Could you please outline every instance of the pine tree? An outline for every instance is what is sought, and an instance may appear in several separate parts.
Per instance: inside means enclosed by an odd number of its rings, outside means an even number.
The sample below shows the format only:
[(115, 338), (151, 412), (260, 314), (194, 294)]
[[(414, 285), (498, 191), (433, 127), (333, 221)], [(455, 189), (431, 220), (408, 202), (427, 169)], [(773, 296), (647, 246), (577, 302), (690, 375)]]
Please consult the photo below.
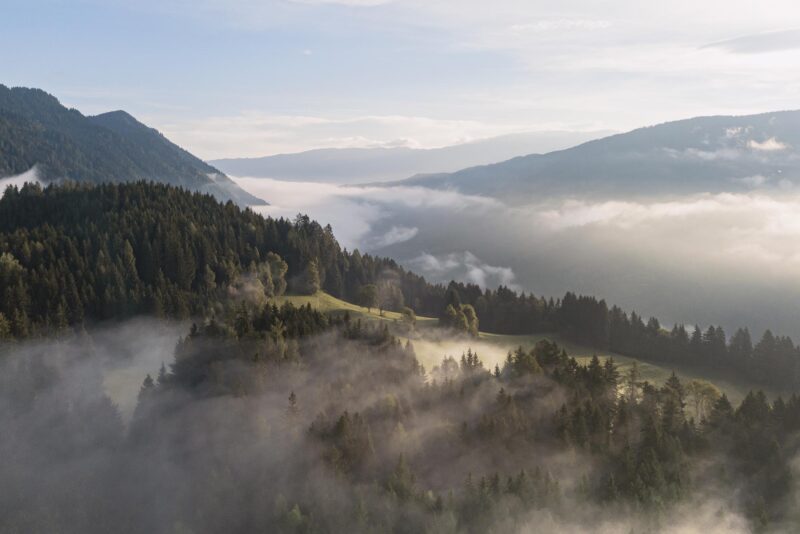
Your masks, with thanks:
[(407, 500), (413, 496), (415, 489), (415, 477), (405, 461), (405, 457), (401, 454), (396, 465), (387, 482), (387, 490), (401, 501)]
[(0, 341), (6, 341), (12, 339), (12, 332), (11, 325), (2, 312), (0, 312)]
[(317, 261), (313, 259), (308, 262), (304, 275), (303, 293), (309, 295), (313, 295), (320, 291), (321, 286), (320, 279), (320, 274)]

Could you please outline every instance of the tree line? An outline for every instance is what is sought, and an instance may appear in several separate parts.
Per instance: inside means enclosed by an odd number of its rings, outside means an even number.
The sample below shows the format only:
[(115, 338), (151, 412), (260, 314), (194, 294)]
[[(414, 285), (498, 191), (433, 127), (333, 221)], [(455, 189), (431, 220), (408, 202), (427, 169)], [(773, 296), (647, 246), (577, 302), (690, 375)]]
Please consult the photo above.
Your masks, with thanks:
[(572, 341), (592, 347), (647, 361), (688, 366), (734, 375), (749, 382), (791, 391), (800, 388), (800, 347), (796, 346), (790, 337), (777, 335), (768, 329), (755, 341), (747, 328), (739, 328), (729, 337), (722, 327), (711, 325), (704, 329), (697, 325), (688, 328), (680, 323), (669, 329), (663, 327), (657, 318), (646, 319), (635, 312), (628, 313), (616, 306), (609, 307), (603, 299), (567, 292), (562, 299), (547, 299), (530, 294), (516, 292), (502, 286), (495, 290), (483, 289), (476, 285), (451, 282), (446, 289), (442, 307), (455, 303), (473, 307), (482, 331), (495, 333), (514, 334), (557, 333)]
[(267, 297), (289, 290), (305, 294), (322, 289), (339, 298), (356, 301), (365, 285), (375, 284), (394, 297), (388, 305), (397, 310), (406, 304), (428, 311), (444, 291), (387, 259), (340, 249), (330, 226), (324, 227), (302, 215), (293, 220), (265, 218), (230, 202), (223, 204), (208, 196), (161, 184), (140, 182), (91, 186), (75, 184), (9, 187), (0, 201), (0, 339), (56, 332), (90, 321), (124, 318), (140, 314), (173, 317), (202, 316), (230, 290), (246, 291), (256, 281)]

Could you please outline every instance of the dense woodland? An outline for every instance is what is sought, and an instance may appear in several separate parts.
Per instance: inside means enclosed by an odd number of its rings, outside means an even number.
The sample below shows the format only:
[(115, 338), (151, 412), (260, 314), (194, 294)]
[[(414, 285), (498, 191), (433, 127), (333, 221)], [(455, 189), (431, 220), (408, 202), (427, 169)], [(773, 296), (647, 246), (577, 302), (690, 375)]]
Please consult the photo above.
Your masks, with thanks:
[(155, 183), (50, 186), (26, 185), (21, 189), (9, 188), (0, 202), (0, 287), (4, 293), (0, 308), (0, 336), (22, 338), (34, 333), (46, 333), (87, 322), (124, 318), (139, 314), (182, 318), (206, 315), (220, 297), (255, 280), (267, 286), (267, 297), (287, 289), (308, 294), (321, 288), (335, 296), (355, 301), (364, 284), (378, 284), (383, 298), (398, 310), (406, 301), (421, 309), (432, 309), (445, 290), (428, 285), (422, 278), (400, 268), (394, 261), (341, 250), (330, 229), (299, 215), (295, 221), (268, 219), (230, 203), (222, 204), (210, 197)]
[(479, 354), (469, 352), (427, 371), (418, 364), (412, 344), (398, 341), (387, 328), (323, 315), (311, 308), (265, 304), (232, 306), (229, 314), (196, 326), (177, 346), (173, 363), (145, 379), (128, 429), (101, 387), (80, 374), (80, 388), (74, 382), (74, 367), (92, 365), (88, 355), (66, 362), (60, 357), (72, 340), (34, 350), (23, 358), (9, 354), (3, 359), (0, 417), (5, 430), (0, 457), (2, 532), (377, 532), (418, 533), (568, 531), (654, 532), (665, 526), (703, 530), (706, 526), (738, 532), (789, 532), (798, 524), (793, 463), (799, 449), (800, 398), (768, 402), (762, 393), (752, 393), (736, 408), (723, 396), (711, 395), (700, 412), (691, 408), (699, 394), (674, 376), (661, 387), (640, 380), (635, 367), (622, 377), (612, 361), (580, 365), (552, 342), (543, 341), (531, 350), (513, 351), (503, 366), (485, 370)]

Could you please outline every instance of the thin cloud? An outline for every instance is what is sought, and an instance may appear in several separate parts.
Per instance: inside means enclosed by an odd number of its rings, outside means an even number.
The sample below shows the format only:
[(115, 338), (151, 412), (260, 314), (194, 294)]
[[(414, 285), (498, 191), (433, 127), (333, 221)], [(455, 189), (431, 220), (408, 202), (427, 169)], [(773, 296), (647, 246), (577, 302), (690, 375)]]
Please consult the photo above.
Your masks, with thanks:
[(800, 48), (800, 29), (792, 29), (788, 30), (774, 31), (742, 36), (727, 40), (711, 43), (701, 48), (719, 48), (732, 53), (741, 54), (756, 54), (797, 49)]
[[(272, 0), (198, 0), (188, 9), (185, 0), (143, 0), (130, 8), (150, 14), (170, 13), (170, 19), (197, 25), (195, 35), (210, 26), (216, 31), (244, 31), (235, 41), (257, 54), (240, 54), (228, 49), (188, 62), (184, 78), (203, 79), (209, 70), (220, 73), (216, 82), (199, 85), (188, 106), (169, 78), (157, 75), (166, 66), (155, 62), (139, 79), (158, 80), (158, 87), (148, 87), (107, 105), (103, 95), (119, 89), (89, 78), (79, 85), (101, 85), (96, 97), (78, 96), (93, 109), (115, 107), (152, 110), (151, 100), (187, 108), (170, 122), (183, 121), (183, 125), (166, 127), (160, 111), (137, 114), (155, 117), (154, 124), (192, 151), (208, 158), (260, 155), (326, 146), (319, 141), (350, 136), (378, 142), (399, 138), (413, 139), (423, 146), (440, 146), (453, 141), (431, 139), (426, 128), (375, 135), (364, 128), (324, 135), (304, 135), (276, 122), (270, 135), (250, 130), (250, 136), (233, 123), (214, 133), (220, 144), (214, 146), (203, 124), (194, 124), (203, 109), (230, 116), (255, 108), (278, 116), (284, 110), (301, 109), (311, 114), (387, 115), (400, 109), (409, 116), (467, 118), (482, 126), (483, 131), (463, 133), (454, 137), (490, 137), (502, 131), (548, 128), (621, 130), (691, 115), (747, 113), (794, 106), (799, 75), (792, 54), (772, 54), (768, 59), (753, 53), (797, 48), (800, 17), (795, 1), (777, 0), (768, 9), (756, 10), (745, 0), (674, 1), (667, 7), (629, 0), (610, 2), (569, 1), (558, 4), (525, 0), (462, 0), (456, 10), (448, 0), (307, 0), (302, 3)], [(325, 55), (325, 61), (291, 61), (306, 48)], [(239, 84), (235, 72), (253, 72), (252, 80)], [(258, 39), (259, 34), (277, 29), (276, 39)], [(85, 80), (89, 74), (76, 71), (73, 75)], [(769, 28), (790, 28), (759, 34)]]
[(555, 19), (546, 19), (528, 23), (515, 24), (510, 27), (510, 31), (518, 33), (539, 33), (555, 31), (586, 31), (606, 29), (613, 25), (610, 21), (600, 19), (559, 18)]
[(445, 119), (407, 115), (361, 115), (337, 117), (333, 116), (293, 115), (251, 112), (228, 116), (216, 116), (187, 120), (164, 121), (163, 117), (150, 117), (145, 120), (158, 125), (158, 129), (181, 146), (191, 147), (192, 152), (205, 159), (216, 159), (232, 157), (256, 157), (284, 153), (292, 153), (315, 148), (366, 148), (385, 147), (436, 148), (462, 143), (470, 140), (503, 135), (527, 130), (524, 124), (494, 125), (475, 120)]
[(415, 227), (392, 226), (391, 229), (384, 234), (373, 240), (372, 245), (373, 248), (378, 249), (388, 246), (405, 242), (411, 240), (419, 233), (419, 229)]
[(417, 268), (422, 274), (435, 281), (461, 280), (473, 283), (483, 288), (492, 288), (501, 285), (515, 289), (519, 289), (516, 283), (516, 277), (511, 267), (495, 266), (485, 262), (469, 251), (440, 255), (435, 255), (428, 253), (423, 253), (407, 262), (410, 266)]
[(788, 145), (778, 140), (774, 136), (762, 142), (760, 142), (753, 140), (748, 141), (748, 147), (754, 150), (763, 151), (769, 152), (780, 151), (787, 149)]
[(739, 178), (734, 179), (735, 182), (738, 182), (753, 188), (757, 188), (763, 186), (769, 182), (769, 178), (760, 174)]
[(289, 0), (293, 3), (312, 5), (336, 5), (352, 7), (372, 7), (390, 3), (394, 0)]

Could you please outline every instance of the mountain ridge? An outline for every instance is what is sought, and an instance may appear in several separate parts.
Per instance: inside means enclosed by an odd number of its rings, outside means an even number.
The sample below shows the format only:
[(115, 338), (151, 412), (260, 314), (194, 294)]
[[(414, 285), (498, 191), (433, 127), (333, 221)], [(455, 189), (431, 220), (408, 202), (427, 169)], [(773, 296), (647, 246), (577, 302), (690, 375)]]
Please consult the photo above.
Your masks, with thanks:
[(680, 194), (704, 192), (745, 192), (757, 187), (793, 187), (800, 182), (800, 158), (795, 150), (800, 144), (800, 110), (789, 110), (740, 116), (717, 115), (684, 119), (640, 128), (583, 143), (577, 146), (544, 154), (527, 155), (492, 164), (466, 168), (456, 172), (415, 176), (383, 185), (410, 185), (457, 190), (463, 193), (488, 195), (511, 201), (523, 201), (535, 196), (565, 196), (573, 194), (576, 189), (589, 196)]
[(212, 194), (221, 200), (231, 200), (244, 205), (266, 204), (242, 189), (221, 172), (170, 141), (158, 131), (140, 122), (127, 112), (119, 110), (92, 116), (85, 116), (75, 109), (66, 108), (52, 95), (40, 89), (18, 87), (10, 88), (0, 84), (0, 176), (12, 176), (21, 174), (36, 166), (41, 179), (46, 182), (68, 179), (80, 182), (123, 182), (149, 180), (184, 187), (190, 190)]
[(212, 160), (208, 162), (235, 176), (262, 177), (291, 181), (313, 181), (343, 183), (377, 182), (402, 179), (421, 172), (432, 173), (456, 171), (469, 166), (506, 160), (510, 157), (566, 147), (610, 133), (606, 130), (582, 132), (560, 131), (542, 131), (503, 135), (439, 148), (383, 147), (351, 148), (319, 148), (296, 153), (288, 153), (252, 158), (230, 158)]

